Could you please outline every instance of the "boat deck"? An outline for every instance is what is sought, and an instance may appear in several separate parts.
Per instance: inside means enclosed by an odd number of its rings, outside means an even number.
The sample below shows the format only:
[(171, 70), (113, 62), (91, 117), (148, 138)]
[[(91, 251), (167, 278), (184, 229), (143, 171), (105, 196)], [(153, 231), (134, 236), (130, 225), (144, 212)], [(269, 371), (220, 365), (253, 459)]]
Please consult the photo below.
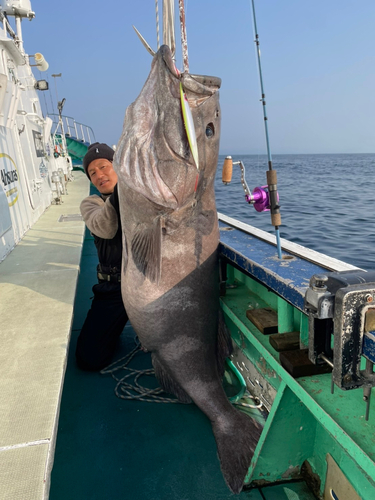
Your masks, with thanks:
[(0, 265), (0, 316), (1, 320), (0, 337), (1, 342), (0, 363), (0, 499), (5, 500), (16, 500), (40, 499), (48, 495), (49, 477), (52, 465), (59, 410), (73, 311), (85, 227), (82, 221), (57, 222), (61, 215), (78, 214), (80, 200), (89, 193), (89, 184), (84, 174), (76, 173), (74, 182), (68, 185), (70, 195), (64, 196), (64, 204), (50, 206), (35, 225), (30, 229), (22, 240)]
[[(244, 491), (237, 497), (230, 493), (222, 477), (211, 427), (205, 416), (193, 405), (149, 403), (119, 399), (114, 395), (115, 382), (109, 375), (80, 371), (75, 364), (74, 353), (76, 340), (90, 305), (91, 289), (96, 280), (96, 251), (92, 238), (80, 221), (56, 222), (61, 215), (78, 214), (80, 201), (89, 191), (85, 175), (77, 173), (63, 205), (50, 207), (24, 239), (0, 266), (1, 318), (6, 327), (1, 330), (2, 348), (1, 353), (0, 500), (32, 500), (46, 498), (53, 500), (114, 500), (118, 499), (189, 500), (222, 500), (232, 498), (259, 500), (309, 500), (314, 498), (303, 482), (291, 482)], [(128, 324), (123, 333), (117, 354), (119, 359), (134, 347), (134, 332)], [(142, 353), (135, 358), (133, 366), (146, 369), (151, 366), (149, 354)], [(50, 471), (53, 466), (50, 485)]]
[[(91, 288), (96, 282), (97, 255), (91, 236), (86, 232), (75, 304), (71, 343), (62, 401), (54, 467), (52, 473), (50, 500), (70, 499), (111, 500), (123, 498), (134, 500), (221, 500), (235, 498), (254, 500), (308, 500), (314, 498), (303, 482), (288, 483), (245, 491), (238, 496), (233, 495), (226, 486), (221, 473), (211, 426), (206, 417), (193, 405), (151, 403), (120, 399), (113, 393), (116, 383), (110, 375), (82, 371), (77, 368), (74, 357), (76, 340), (90, 306)], [(115, 359), (120, 359), (134, 347), (134, 332), (131, 325), (126, 325)], [(135, 368), (142, 369), (151, 367), (150, 354), (140, 353), (130, 365)]]

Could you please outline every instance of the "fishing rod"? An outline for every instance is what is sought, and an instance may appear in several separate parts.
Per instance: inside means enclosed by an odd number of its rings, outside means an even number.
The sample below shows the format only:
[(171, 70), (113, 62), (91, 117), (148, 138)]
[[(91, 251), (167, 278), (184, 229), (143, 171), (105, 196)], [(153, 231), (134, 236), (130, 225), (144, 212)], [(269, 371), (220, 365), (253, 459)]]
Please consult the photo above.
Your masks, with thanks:
[(257, 52), (258, 66), (261, 90), (262, 95), (261, 99), (263, 110), (265, 130), (267, 150), (268, 162), (267, 180), (271, 215), (271, 224), (275, 227), (278, 256), (280, 260), (282, 258), (279, 226), (281, 225), (281, 221), (280, 208), (278, 203), (277, 182), (277, 174), (272, 165), (272, 159), (269, 141), (268, 126), (268, 121), (266, 109), (266, 104), (262, 73), (259, 37), (257, 27), (254, 0), (252, 0), (252, 5), (253, 19), (254, 25), (255, 41)]
[(278, 258), (282, 259), (280, 235), (279, 227), (281, 224), (281, 219), (279, 202), (279, 198), (277, 190), (277, 172), (273, 168), (269, 140), (266, 106), (261, 64), (259, 36), (257, 30), (254, 0), (251, 0), (254, 26), (255, 40), (257, 51), (258, 66), (261, 90), (262, 95), (261, 100), (263, 107), (266, 140), (268, 161), (268, 169), (266, 173), (267, 177), (267, 186), (256, 187), (251, 194), (245, 178), (245, 167), (242, 161), (233, 162), (231, 157), (227, 156), (224, 162), (222, 174), (222, 180), (225, 185), (231, 182), (233, 165), (239, 165), (241, 170), (241, 183), (245, 193), (245, 199), (248, 203), (253, 205), (258, 212), (267, 211), (271, 211), (271, 222), (275, 229)]

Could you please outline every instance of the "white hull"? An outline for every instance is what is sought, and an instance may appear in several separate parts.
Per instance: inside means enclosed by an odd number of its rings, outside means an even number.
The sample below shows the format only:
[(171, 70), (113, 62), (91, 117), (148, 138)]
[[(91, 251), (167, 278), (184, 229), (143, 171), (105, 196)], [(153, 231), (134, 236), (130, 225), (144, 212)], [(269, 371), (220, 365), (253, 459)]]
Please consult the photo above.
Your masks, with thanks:
[[(55, 158), (53, 140), (51, 136), (51, 119), (43, 117), (38, 95), (35, 85), (36, 81), (33, 75), (28, 56), (22, 51), (22, 47), (7, 32), (4, 26), (0, 30), (0, 226), (0, 262), (4, 259), (49, 206), (54, 199), (61, 198), (61, 192), (65, 192), (65, 181), (71, 178), (72, 163), (70, 157), (61, 150), (57, 151), (64, 154)], [(64, 175), (64, 182), (58, 187), (52, 180), (52, 173), (62, 168)]]

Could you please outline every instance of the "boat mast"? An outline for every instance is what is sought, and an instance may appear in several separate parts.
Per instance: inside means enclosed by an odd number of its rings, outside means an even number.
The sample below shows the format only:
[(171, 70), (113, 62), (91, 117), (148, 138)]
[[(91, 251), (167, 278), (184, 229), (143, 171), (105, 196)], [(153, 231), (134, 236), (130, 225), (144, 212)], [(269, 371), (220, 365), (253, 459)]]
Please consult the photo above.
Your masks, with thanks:
[(22, 24), (22, 19), (21, 17), (16, 15), (15, 20), (17, 37), (18, 39), (18, 46), (20, 50), (21, 53), (24, 54), (23, 41), (22, 33), (22, 29), (21, 22)]
[[(29, 0), (22, 2), (15, 0), (0, 0), (0, 10), (4, 16), (15, 16), (16, 32), (17, 39), (16, 42), (19, 49), (22, 54), (26, 54), (23, 47), (23, 40), (21, 22), (22, 24), (22, 18), (26, 18), (31, 20), (35, 17), (35, 13), (31, 9), (31, 4)], [(6, 27), (6, 17), (2, 19)]]

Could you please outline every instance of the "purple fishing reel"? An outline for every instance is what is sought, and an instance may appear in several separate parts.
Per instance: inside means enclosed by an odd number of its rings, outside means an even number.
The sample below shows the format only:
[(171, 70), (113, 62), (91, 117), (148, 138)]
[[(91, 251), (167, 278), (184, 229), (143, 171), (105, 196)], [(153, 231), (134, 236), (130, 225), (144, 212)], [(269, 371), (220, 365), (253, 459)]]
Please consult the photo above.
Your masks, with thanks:
[[(241, 183), (245, 192), (245, 198), (248, 203), (253, 205), (255, 209), (259, 212), (270, 211), (270, 199), (267, 185), (255, 188), (251, 194), (251, 192), (247, 184), (245, 177), (245, 167), (242, 161), (233, 162), (231, 157), (227, 156), (224, 162), (222, 176), (222, 180), (224, 184), (228, 184), (231, 182), (233, 165), (239, 165), (241, 170)], [(277, 192), (277, 201), (279, 201), (279, 197)]]
[(248, 203), (253, 205), (255, 209), (259, 212), (268, 211), (270, 210), (270, 205), (268, 191), (266, 190), (268, 186), (263, 186), (257, 187), (253, 190), (253, 193), (245, 194), (245, 198)]

